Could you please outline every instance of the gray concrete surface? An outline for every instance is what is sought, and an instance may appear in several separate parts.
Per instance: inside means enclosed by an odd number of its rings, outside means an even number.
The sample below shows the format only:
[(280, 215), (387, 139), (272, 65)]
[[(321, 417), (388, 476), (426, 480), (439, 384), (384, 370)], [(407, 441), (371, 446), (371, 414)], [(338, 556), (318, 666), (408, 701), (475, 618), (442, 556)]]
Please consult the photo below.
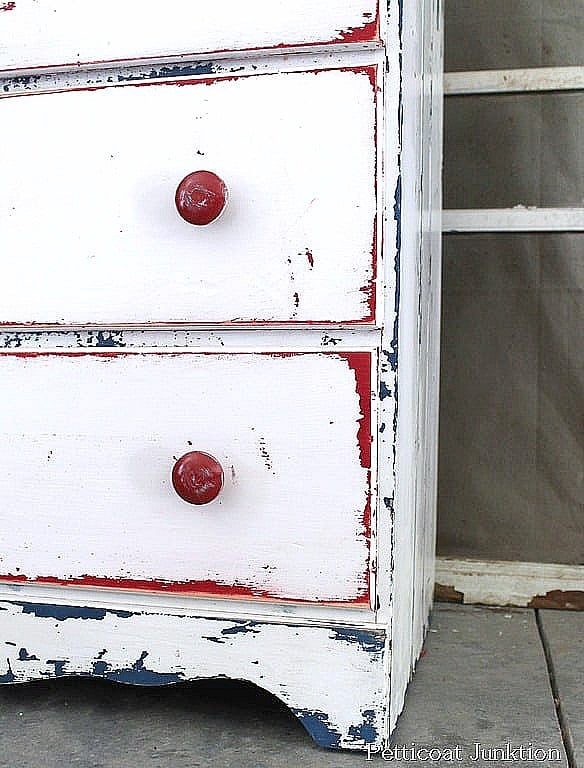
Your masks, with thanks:
[[(460, 745), (464, 759), (456, 764), (465, 768), (475, 765), (506, 765), (504, 761), (473, 760), (478, 742), (484, 749), (522, 746), (559, 751), (562, 760), (545, 762), (546, 766), (566, 766), (566, 760), (552, 696), (544, 654), (533, 611), (525, 609), (491, 609), (472, 606), (437, 605), (424, 656), (419, 663), (416, 675), (409, 689), (406, 708), (395, 735), (396, 742), (405, 744), (412, 741), (427, 746), (444, 748)], [(521, 760), (521, 766), (542, 765), (537, 760)], [(453, 765), (445, 760), (431, 765)]]
[(552, 660), (552, 666), (562, 711), (572, 748), (575, 765), (580, 768), (584, 765), (584, 612), (554, 611), (541, 611), (540, 614), (544, 637), (547, 642)]
[[(291, 766), (349, 768), (367, 764), (363, 753), (335, 753), (316, 748), (300, 725), (277, 700), (251, 686), (221, 681), (153, 689), (132, 688), (89, 679), (62, 679), (0, 689), (0, 767), (5, 768), (145, 768), (196, 768), (200, 766), (274, 768)], [(405, 766), (419, 765), (504, 766), (510, 763), (499, 760), (472, 762), (476, 741), (484, 748), (518, 746), (560, 750), (561, 760), (543, 763), (547, 768), (566, 765), (544, 657), (533, 611), (488, 609), (465, 606), (437, 605), (432, 627), (393, 742), (409, 749), (439, 749), (447, 759), (446, 749), (459, 747), (459, 761), (387, 760), (374, 756), (370, 764)], [(543, 764), (526, 760), (516, 764), (526, 766)]]

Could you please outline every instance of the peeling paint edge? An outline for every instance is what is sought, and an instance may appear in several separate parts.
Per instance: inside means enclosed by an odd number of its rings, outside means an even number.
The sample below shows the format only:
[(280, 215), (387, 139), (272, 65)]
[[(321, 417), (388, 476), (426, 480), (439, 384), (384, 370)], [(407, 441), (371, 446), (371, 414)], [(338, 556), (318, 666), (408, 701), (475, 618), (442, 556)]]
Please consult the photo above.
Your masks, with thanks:
[[(260, 46), (244, 46), (233, 48), (223, 48), (196, 50), (186, 50), (169, 54), (162, 51), (149, 55), (90, 60), (78, 58), (70, 61), (36, 64), (14, 67), (5, 67), (0, 71), (4, 77), (33, 77), (54, 71), (66, 73), (80, 72), (89, 69), (110, 69), (123, 66), (127, 67), (150, 66), (154, 64), (171, 66), (193, 61), (204, 60), (210, 64), (237, 56), (248, 58), (254, 58), (277, 55), (288, 56), (305, 52), (311, 55), (318, 55), (334, 50), (340, 54), (354, 50), (359, 51), (378, 50), (382, 47), (380, 10), (378, 2), (375, 17), (358, 26), (337, 29), (335, 35), (329, 39), (304, 41), (300, 39)], [(0, 5), (0, 11), (10, 11), (15, 9), (15, 3), (7, 2)]]
[(440, 602), (454, 602), (462, 604), (473, 604), (584, 611), (584, 565), (576, 565), (514, 561), (460, 559), (441, 557), (436, 562), (435, 599)]

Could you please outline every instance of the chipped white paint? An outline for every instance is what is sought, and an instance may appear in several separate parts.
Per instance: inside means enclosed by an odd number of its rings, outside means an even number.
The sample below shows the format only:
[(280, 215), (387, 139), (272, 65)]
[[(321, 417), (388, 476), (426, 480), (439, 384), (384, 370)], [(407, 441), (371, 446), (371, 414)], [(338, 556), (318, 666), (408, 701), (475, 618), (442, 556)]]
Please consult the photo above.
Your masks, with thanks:
[[(426, 626), (433, 570), (439, 290), (440, 37), (438, 0), (392, 2), (378, 21), (386, 47), (368, 43), (363, 24), (374, 0), (315, 2), (294, 4), (250, 2), (296, 33), (278, 40), (267, 14), (252, 29), (264, 49), (286, 43), (288, 56), (249, 52), (251, 26), (238, 25), (238, 51), (181, 60), (162, 30), (152, 39), (162, 53), (154, 62), (49, 70), (0, 82), (3, 132), (12, 142), (1, 157), (10, 184), (1, 210), (4, 282), (0, 288), (0, 318), (17, 324), (0, 333), (3, 402), (0, 408), (6, 468), (0, 486), (14, 511), (0, 535), (3, 571), (78, 575), (163, 580), (151, 591), (110, 586), (0, 583), (0, 627), (8, 650), (0, 681), (13, 682), (58, 674), (89, 674), (148, 685), (217, 675), (252, 680), (287, 702), (322, 746), (361, 748), (388, 745)], [(197, 166), (222, 174), (232, 193), (229, 208), (216, 225), (194, 231), (173, 210), (174, 184)], [(225, 492), (207, 508), (193, 508), (173, 496), (169, 481), (173, 458), (195, 447), (213, 453), (227, 467)], [(244, 588), (223, 596), (162, 591), (164, 580), (208, 579)], [(372, 356), (372, 378), (358, 395), (350, 354)], [(218, 0), (224, 41), (245, 11), (228, 0)], [(373, 440), (370, 480), (359, 423), (370, 405)], [(45, 64), (65, 60), (66, 45), (54, 35), (55, 60), (48, 45), (27, 52)], [(85, 325), (74, 330), (17, 328), (33, 320)], [(201, 25), (185, 50), (205, 51), (210, 39)], [(358, 20), (356, 37), (335, 16), (342, 7)], [(377, 258), (376, 317), (369, 317), (374, 254)], [(370, 542), (363, 524), (364, 500), (372, 488)], [(132, 52), (127, 26), (122, 27), (124, 58), (149, 54)], [(71, 189), (89, 175), (94, 181), (82, 197)], [(95, 27), (82, 43), (103, 47)], [(35, 172), (50, 185), (23, 184)], [(21, 49), (15, 66), (32, 66)], [(365, 68), (377, 68), (377, 91)], [(150, 44), (138, 27), (134, 42)], [(13, 353), (42, 352), (28, 360)], [(315, 33), (317, 18), (329, 31)], [(87, 48), (73, 54), (87, 62)], [(261, 590), (274, 598), (253, 599)]]
[[(126, 604), (111, 604), (105, 609), (80, 608), (2, 601), (0, 605), (3, 647), (0, 663), (0, 681), (18, 682), (61, 675), (90, 674), (112, 680), (142, 684), (165, 684), (201, 678), (228, 677), (250, 681), (279, 697), (300, 719), (308, 730), (317, 729), (322, 742), (328, 746), (365, 748), (365, 735), (371, 735), (367, 742), (380, 744), (384, 737), (383, 724), (386, 705), (386, 686), (383, 664), (386, 647), (384, 630), (374, 627), (289, 624), (277, 624), (176, 614), (171, 611), (128, 613)], [(349, 692), (357, 706), (348, 706), (340, 691)]]
[[(4, 177), (14, 181), (0, 190), (4, 262), (0, 301), (0, 321), (8, 323), (79, 324), (288, 321), (344, 322), (369, 318), (369, 288), (373, 275), (373, 231), (375, 215), (375, 97), (368, 71), (330, 71), (315, 73), (291, 73), (182, 84), (153, 84), (111, 89), (76, 91), (11, 98), (2, 102), (3, 141), (0, 156)], [(173, 207), (176, 185), (188, 173), (199, 168), (211, 169), (224, 179), (231, 193), (228, 207), (219, 220), (204, 228), (185, 224)]]
[(99, 349), (106, 351), (140, 348), (140, 350), (176, 348), (198, 349), (204, 351), (227, 352), (239, 351), (244, 352), (265, 351), (313, 352), (317, 350), (334, 351), (368, 351), (377, 347), (379, 335), (377, 330), (368, 328), (346, 329), (337, 327), (326, 330), (314, 328), (262, 328), (261, 333), (256, 330), (228, 327), (212, 329), (135, 329), (111, 330), (81, 329), (73, 331), (41, 330), (0, 330), (0, 351), (38, 350), (51, 351), (62, 351), (66, 349)]
[(126, 64), (112, 68), (97, 67), (42, 71), (30, 76), (15, 76), (10, 73), (0, 71), (0, 99), (7, 98), (15, 94), (36, 93), (77, 88), (81, 89), (100, 86), (109, 88), (124, 87), (129, 83), (135, 84), (146, 81), (167, 82), (185, 79), (209, 79), (223, 76), (227, 77), (292, 72), (329, 68), (363, 67), (383, 63), (383, 57), (379, 51), (356, 47), (346, 50), (328, 47), (318, 52), (309, 47), (293, 55), (252, 57), (241, 54), (231, 55), (227, 58), (208, 57), (192, 59), (176, 64), (163, 63), (158, 60), (154, 63), (147, 62)]
[[(72, 580), (88, 577), (165, 582), (215, 581), (220, 585), (246, 587), (271, 596), (315, 601), (350, 601), (367, 594), (368, 546), (363, 520), (369, 491), (367, 469), (361, 466), (358, 435), (361, 408), (356, 386), (371, 388), (371, 381), (359, 381), (346, 359), (333, 354), (268, 355), (127, 354), (0, 356), (0, 379), (11, 396), (0, 400), (0, 439), (3, 461), (0, 495), (3, 518), (1, 573)], [(190, 450), (202, 450), (216, 457), (225, 471), (225, 485), (216, 501), (196, 508), (179, 499), (169, 480), (174, 460)], [(322, 559), (334, 529), (335, 557)]]
[(248, 0), (241, 2), (222, 0), (195, 5), (189, 0), (173, 0), (167, 4), (155, 0), (126, 0), (122, 3), (111, 0), (81, 4), (75, 0), (17, 0), (12, 3), (3, 2), (0, 8), (0, 69), (21, 70), (145, 58), (164, 59), (179, 58), (200, 53), (233, 51), (370, 40), (376, 37), (371, 27), (377, 16), (378, 0), (296, 0), (292, 4), (271, 0)]
[(386, 325), (384, 346), (393, 360), (397, 350), (397, 370), (393, 379), (388, 375), (388, 388), (397, 392), (396, 435), (394, 449), (394, 487), (387, 481), (382, 494), (393, 515), (391, 632), (392, 636), (390, 730), (394, 727), (403, 706), (406, 689), (422, 646), (432, 599), (437, 466), (440, 285), (440, 257), (441, 125), (442, 37), (440, 3), (436, 0), (425, 2), (404, 2), (403, 7), (403, 61), (402, 84), (403, 111), (401, 165), (399, 295), (397, 334), (395, 344)]
[(548, 563), (513, 562), (507, 561), (489, 561), (449, 558), (442, 557), (436, 559), (436, 582), (443, 587), (450, 588), (460, 593), (460, 601), (466, 604), (505, 605), (525, 607), (534, 601), (536, 607), (545, 607), (541, 604), (547, 599), (549, 607), (581, 608), (584, 600), (584, 566)]
[[(221, 599), (185, 593), (159, 592), (141, 590), (131, 593), (131, 609), (137, 612), (171, 612), (177, 615), (193, 615), (236, 620), (249, 619), (263, 619), (273, 623), (298, 622), (302, 624), (320, 623), (324, 620), (332, 626), (368, 626), (374, 624), (374, 618), (368, 605), (351, 603), (328, 603), (325, 608), (319, 603), (249, 599), (238, 597)], [(75, 604), (100, 608), (130, 606), (128, 588), (109, 587), (105, 589), (87, 586), (66, 587), (44, 583), (0, 582), (0, 599), (14, 600), (21, 599), (48, 604), (71, 604), (73, 595)]]

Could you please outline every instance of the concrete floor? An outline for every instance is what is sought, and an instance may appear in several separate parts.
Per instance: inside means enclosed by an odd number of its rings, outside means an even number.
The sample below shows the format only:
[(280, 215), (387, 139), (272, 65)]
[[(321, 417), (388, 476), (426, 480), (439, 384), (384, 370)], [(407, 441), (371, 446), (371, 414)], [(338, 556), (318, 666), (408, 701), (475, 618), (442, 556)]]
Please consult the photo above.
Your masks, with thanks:
[[(370, 762), (378, 765), (489, 766), (509, 765), (584, 768), (584, 613), (483, 608), (441, 604), (435, 608), (432, 627), (393, 742), (409, 748), (441, 750), (443, 760), (426, 760), (426, 753), (418, 753), (418, 760), (374, 756)], [(366, 754), (331, 752), (315, 747), (298, 722), (277, 700), (251, 686), (218, 681), (154, 689), (126, 687), (98, 680), (69, 679), (0, 688), (0, 766), (26, 768), (142, 768), (150, 764), (159, 768), (196, 768), (200, 766), (272, 768), (291, 766), (348, 768), (366, 763)], [(477, 741), (483, 749), (511, 745), (525, 748), (506, 761), (491, 753), (473, 762)], [(528, 746), (542, 751), (529, 759)]]

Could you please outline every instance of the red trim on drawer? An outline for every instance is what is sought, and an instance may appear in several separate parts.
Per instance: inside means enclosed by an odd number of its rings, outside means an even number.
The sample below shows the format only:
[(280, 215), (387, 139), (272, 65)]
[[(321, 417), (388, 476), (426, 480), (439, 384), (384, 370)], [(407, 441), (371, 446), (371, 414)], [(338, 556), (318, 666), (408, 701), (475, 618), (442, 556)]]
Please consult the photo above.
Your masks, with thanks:
[(371, 352), (351, 352), (347, 353), (337, 352), (337, 356), (347, 360), (348, 364), (355, 374), (356, 384), (356, 391), (359, 397), (361, 412), (362, 416), (359, 420), (358, 439), (360, 451), (361, 465), (368, 470), (371, 466), (371, 447), (372, 441), (371, 418)]
[(176, 594), (186, 594), (193, 596), (220, 598), (249, 599), (288, 603), (361, 606), (369, 604), (369, 576), (367, 572), (366, 586), (355, 598), (348, 600), (310, 600), (292, 597), (283, 597), (265, 590), (237, 584), (229, 585), (210, 580), (196, 580), (185, 582), (170, 582), (158, 580), (144, 580), (117, 578), (97, 577), (86, 575), (69, 579), (47, 576), (39, 576), (31, 578), (21, 574), (12, 574), (0, 575), (0, 583), (45, 584), (54, 586), (107, 588), (124, 590), (158, 592)]
[(356, 43), (374, 42), (380, 40), (379, 7), (378, 3), (376, 17), (375, 18), (361, 27), (352, 28), (340, 34), (340, 36), (336, 40), (345, 42)]

